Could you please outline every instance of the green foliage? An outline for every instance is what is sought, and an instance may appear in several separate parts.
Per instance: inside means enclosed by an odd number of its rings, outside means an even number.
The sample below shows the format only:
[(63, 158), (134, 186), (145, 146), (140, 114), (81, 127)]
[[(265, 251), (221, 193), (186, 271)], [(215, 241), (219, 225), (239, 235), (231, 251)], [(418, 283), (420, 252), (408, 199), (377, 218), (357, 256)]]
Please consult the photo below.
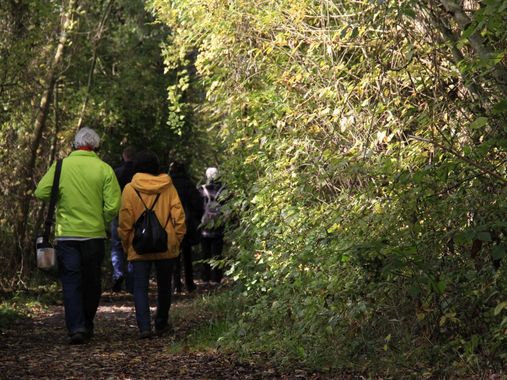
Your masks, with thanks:
[[(104, 158), (114, 164), (119, 162), (122, 150), (126, 145), (131, 145), (138, 149), (151, 149), (159, 155), (166, 166), (168, 151), (175, 142), (175, 136), (166, 125), (168, 104), (166, 90), (172, 79), (165, 74), (160, 46), (169, 33), (168, 28), (155, 22), (152, 16), (144, 10), (143, 2), (133, 2), (128, 0), (114, 1), (107, 22), (107, 29), (99, 41), (89, 37), (98, 27), (98, 20), (105, 11), (104, 6), (90, 3), (82, 10), (80, 26), (82, 34), (75, 36), (74, 43), (80, 49), (74, 58), (74, 70), (67, 74), (69, 83), (84, 82), (89, 74), (95, 47), (97, 56), (97, 61), (93, 75), (93, 81), (90, 89), (83, 85), (77, 94), (73, 94), (76, 90), (72, 85), (64, 87), (62, 97), (71, 97), (80, 108), (83, 97), (90, 91), (90, 100), (84, 116), (84, 123), (101, 131), (104, 141), (101, 151)], [(73, 116), (72, 124), (77, 124), (77, 116), (74, 112)]]
[[(11, 288), (22, 283), (34, 268), (33, 241), (43, 222), (45, 211), (40, 202), (36, 202), (30, 193), (56, 156), (64, 157), (70, 152), (72, 140), (79, 125), (87, 125), (97, 130), (102, 138), (100, 156), (113, 166), (119, 164), (124, 146), (131, 145), (138, 149), (151, 149), (160, 157), (163, 168), (167, 168), (170, 160), (179, 159), (192, 168), (192, 174), (203, 169), (192, 163), (199, 156), (212, 156), (213, 149), (207, 149), (206, 127), (197, 126), (187, 97), (192, 98), (199, 88), (185, 88), (185, 82), (193, 72), (191, 59), (172, 71), (166, 71), (162, 47), (170, 48), (170, 29), (165, 25), (155, 21), (153, 14), (146, 10), (143, 2), (129, 0), (81, 1), (70, 16), (71, 20), (60, 64), (55, 67), (53, 63), (62, 29), (62, 21), (71, 1), (41, 1), (7, 1), (0, 11), (0, 72), (0, 143), (2, 147), (0, 154), (1, 171), (0, 190), (5, 196), (0, 200), (0, 243), (5, 251), (0, 257), (0, 288)], [(40, 140), (34, 125), (44, 91), (51, 89)], [(167, 96), (167, 89), (173, 87), (185, 93), (178, 95), (184, 105), (178, 110), (176, 100)]]
[(232, 293), (224, 292), (209, 295), (205, 295), (199, 298), (194, 299), (191, 303), (187, 303), (171, 310), (174, 325), (185, 325), (190, 323), (193, 327), (188, 333), (184, 333), (186, 338), (172, 342), (169, 348), (172, 352), (179, 353), (183, 352), (208, 351), (219, 349), (227, 349), (222, 342), (224, 336), (234, 323), (234, 316), (226, 312), (237, 308), (238, 303), (236, 298), (231, 298)]
[[(225, 211), (234, 222), (228, 233), (231, 250), (225, 261), (238, 288), (228, 295), (238, 302), (220, 304), (229, 312), (224, 323), (215, 321), (194, 334), (195, 342), (211, 342), (221, 334), (220, 346), (248, 352), (265, 351), (278, 362), (396, 377), (477, 376), (486, 367), (498, 372), (505, 369), (507, 340), (506, 273), (507, 196), (506, 53), (505, 0), (470, 2), (441, 1), (249, 0), (150, 0), (145, 3), (114, 0), (109, 14), (106, 2), (83, 1), (75, 13), (64, 62), (59, 68), (54, 98), (40, 144), (33, 180), (40, 177), (58, 151), (66, 152), (80, 117), (104, 135), (103, 156), (114, 164), (124, 143), (153, 149), (166, 160), (175, 158), (191, 163), (194, 174), (207, 165), (218, 164), (231, 195)], [(30, 192), (22, 182), (34, 137), (33, 118), (47, 80), (61, 22), (61, 2), (16, 1), (0, 9), (1, 52), (0, 104), (1, 178), (0, 244), (10, 252), (0, 258), (0, 265), (12, 276), (33, 266), (26, 248), (21, 262), (12, 247), (27, 247), (28, 236), (41, 224), (43, 213), (36, 205), (24, 216), (10, 198), (25, 199)], [(18, 220), (28, 223), (27, 236), (18, 236)], [(102, 16), (109, 15), (103, 36), (98, 28)], [(0, 287), (13, 286), (0, 274)]]
[[(173, 29), (171, 48), (166, 50), (166, 66), (171, 70), (181, 65), (190, 52), (199, 52), (195, 60), (199, 82), (193, 85), (206, 89), (195, 120), (220, 137), (223, 154), (222, 171), (234, 197), (229, 206), (238, 213), (239, 223), (229, 234), (232, 240), (229, 275), (238, 282), (245, 307), (235, 310), (239, 318), (223, 340), (244, 351), (268, 351), (277, 362), (301, 362), (310, 366), (352, 370), (371, 374), (440, 376), (452, 373), (470, 374), (482, 371), (480, 363), (499, 370), (505, 361), (504, 297), (506, 284), (505, 249), (506, 229), (506, 130), (503, 116), (504, 88), (497, 74), (503, 70), (504, 32), (497, 20), (506, 17), (502, 1), (490, 1), (475, 12), (469, 12), (474, 30), (460, 30), (459, 22), (432, 2), (312, 1), (234, 1), (225, 3), (211, 0), (149, 1), (159, 18)], [(483, 51), (496, 52), (485, 61)], [(483, 38), (474, 38), (479, 29)]]
[(3, 304), (0, 304), (0, 328), (5, 328), (12, 324), (12, 322), (16, 320), (21, 318), (22, 314), (17, 310), (11, 306), (6, 304), (1, 303)]
[[(11, 286), (4, 283), (5, 279), (4, 273), (17, 270), (14, 264), (21, 255), (16, 255), (15, 249), (22, 245), (23, 238), (17, 236), (16, 225), (21, 213), (17, 201), (26, 194), (22, 186), (27, 171), (23, 166), (30, 154), (29, 146), (32, 138), (34, 112), (40, 101), (40, 95), (45, 84), (46, 67), (55, 44), (55, 34), (47, 32), (56, 30), (59, 26), (59, 11), (60, 3), (55, 1), (39, 2), (27, 1), (11, 2), (0, 8), (0, 70), (2, 74), (0, 81), (0, 143), (2, 147), (0, 154), (0, 164), (2, 172), (0, 183), (0, 192), (4, 195), (0, 201), (0, 243), (3, 247), (3, 253), (0, 257), (0, 288)], [(51, 143), (48, 139), (47, 146), (40, 150), (49, 153)], [(37, 215), (32, 215), (32, 221), (37, 219)], [(13, 277), (10, 273), (9, 280)]]
[(0, 328), (6, 328), (10, 326), (17, 320), (30, 317), (34, 311), (39, 310), (49, 305), (55, 304), (61, 297), (59, 287), (55, 284), (51, 285), (31, 285), (28, 290), (0, 294)]
[(230, 328), (231, 325), (222, 320), (218, 321), (204, 322), (188, 334), (183, 341), (179, 341), (172, 343), (169, 347), (170, 351), (175, 353), (190, 352), (204, 352), (219, 349), (219, 342), (224, 333)]

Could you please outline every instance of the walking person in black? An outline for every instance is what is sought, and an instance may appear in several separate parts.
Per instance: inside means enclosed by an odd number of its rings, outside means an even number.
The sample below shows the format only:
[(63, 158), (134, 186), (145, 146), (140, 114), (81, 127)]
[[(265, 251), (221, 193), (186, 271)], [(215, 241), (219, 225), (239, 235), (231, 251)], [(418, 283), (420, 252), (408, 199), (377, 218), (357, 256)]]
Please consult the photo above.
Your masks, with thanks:
[[(183, 258), (185, 277), (185, 283), (187, 291), (191, 292), (196, 289), (193, 277), (192, 246), (200, 243), (200, 234), (198, 230), (203, 211), (201, 197), (195, 185), (187, 174), (185, 167), (182, 163), (175, 161), (170, 164), (169, 173), (180, 198), (186, 216), (185, 220), (187, 231), (181, 245), (181, 252), (180, 257)], [(174, 275), (174, 286), (176, 292), (182, 292), (181, 271), (181, 259), (178, 259)]]
[[(219, 179), (219, 173), (217, 168), (213, 167), (209, 167), (206, 171), (206, 185), (201, 186), (199, 189), (203, 202), (204, 208), (203, 216), (201, 222), (201, 248), (204, 260), (215, 259), (219, 259), (222, 257), (224, 234), (224, 224), (221, 218), (222, 214), (220, 210), (221, 204), (219, 197), (223, 190), (223, 186)], [(221, 282), (223, 275), (223, 269), (216, 267), (212, 268), (209, 263), (205, 263), (203, 268), (202, 279), (205, 282), (211, 282), (212, 285), (217, 285)]]
[[(113, 285), (112, 290), (115, 292), (120, 292), (122, 288), (122, 284), (125, 279), (127, 291), (132, 293), (133, 289), (132, 278), (132, 267), (130, 263), (126, 263), (126, 257), (117, 231), (118, 225), (118, 216), (116, 216), (111, 223), (111, 261), (113, 269)], [(134, 147), (127, 147), (123, 150), (122, 157), (123, 161), (114, 171), (122, 192), (126, 184), (131, 182), (132, 178), (135, 173), (133, 163), (135, 152)]]

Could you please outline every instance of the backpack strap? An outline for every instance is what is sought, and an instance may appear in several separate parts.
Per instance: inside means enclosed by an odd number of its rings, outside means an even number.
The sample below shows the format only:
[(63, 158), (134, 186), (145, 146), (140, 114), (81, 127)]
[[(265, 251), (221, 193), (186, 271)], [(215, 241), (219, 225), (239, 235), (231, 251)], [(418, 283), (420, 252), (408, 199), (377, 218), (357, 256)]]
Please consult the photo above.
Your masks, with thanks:
[[(153, 211), (153, 209), (159, 198), (161, 193), (158, 193), (155, 199), (155, 200), (150, 208), (147, 207), (140, 194), (138, 190), (136, 189), (134, 189), (143, 204), (143, 205), (145, 208), (145, 210), (148, 210)], [(163, 227), (165, 231), (165, 229), (169, 221), (171, 215), (169, 211), (169, 214), (165, 223)]]
[(148, 208), (141, 196), (138, 190), (134, 188), (135, 191), (143, 204), (143, 205), (145, 208), (145, 210), (153, 210), (154, 207), (158, 200), (160, 196), (160, 193), (158, 193), (155, 199), (155, 200), (150, 208)]
[(158, 200), (160, 196), (160, 193), (158, 193), (155, 199), (155, 200), (150, 208), (150, 210), (154, 210), (153, 209)]
[(167, 219), (163, 227), (165, 231), (165, 229), (170, 219), (171, 215), (170, 211), (167, 218)]
[(208, 190), (205, 185), (202, 186), (203, 190), (203, 191), (205, 195), (207, 202), (206, 202), (207, 204), (211, 202), (211, 197)]
[[(202, 187), (207, 200), (207, 203), (210, 203), (211, 201), (211, 196), (206, 186), (204, 184)], [(213, 200), (216, 201), (220, 194), (223, 189), (223, 186), (219, 188), (215, 195)]]

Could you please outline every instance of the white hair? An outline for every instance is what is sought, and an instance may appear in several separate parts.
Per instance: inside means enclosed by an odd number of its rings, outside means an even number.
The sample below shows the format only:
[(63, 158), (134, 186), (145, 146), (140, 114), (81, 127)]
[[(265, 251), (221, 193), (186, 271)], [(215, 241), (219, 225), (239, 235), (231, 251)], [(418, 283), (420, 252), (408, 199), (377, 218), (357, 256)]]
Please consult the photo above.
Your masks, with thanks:
[(99, 148), (100, 142), (100, 138), (98, 134), (92, 129), (87, 127), (82, 127), (77, 133), (74, 140), (74, 148), (78, 148), (87, 146), (93, 149)]
[(206, 171), (206, 177), (208, 181), (209, 182), (214, 180), (217, 179), (219, 172), (218, 174), (218, 169), (215, 167), (208, 167)]

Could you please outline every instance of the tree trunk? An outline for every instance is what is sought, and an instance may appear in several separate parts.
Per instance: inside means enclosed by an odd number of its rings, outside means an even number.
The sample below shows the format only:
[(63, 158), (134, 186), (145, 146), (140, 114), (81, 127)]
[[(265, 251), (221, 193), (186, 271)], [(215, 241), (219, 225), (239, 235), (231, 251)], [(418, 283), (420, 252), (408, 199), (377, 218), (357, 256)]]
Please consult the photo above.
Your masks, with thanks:
[[(62, 11), (61, 20), (61, 28), (55, 53), (49, 64), (49, 68), (45, 81), (45, 87), (41, 97), (39, 105), (36, 111), (33, 138), (30, 148), (30, 155), (25, 166), (25, 182), (21, 192), (20, 208), (21, 212), (18, 221), (16, 230), (18, 257), (22, 260), (21, 264), (25, 263), (27, 258), (30, 239), (26, 237), (31, 198), (32, 196), (31, 191), (33, 187), (33, 177), (38, 150), (46, 124), (46, 120), (50, 109), (51, 98), (58, 78), (58, 74), (64, 51), (65, 46), (68, 40), (69, 33), (73, 26), (72, 16), (77, 6), (77, 0), (70, 0), (66, 11)], [(22, 265), (26, 271), (26, 266)]]
[(93, 50), (92, 61), (88, 76), (87, 87), (87, 91), (82, 106), (79, 119), (78, 120), (77, 129), (79, 130), (82, 126), (86, 110), (89, 100), (92, 86), (93, 82), (93, 77), (95, 69), (97, 58), (97, 50), (104, 31), (105, 25), (109, 16), (112, 6), (114, 0), (110, 0), (107, 4), (98, 26), (97, 31), (93, 39)]

